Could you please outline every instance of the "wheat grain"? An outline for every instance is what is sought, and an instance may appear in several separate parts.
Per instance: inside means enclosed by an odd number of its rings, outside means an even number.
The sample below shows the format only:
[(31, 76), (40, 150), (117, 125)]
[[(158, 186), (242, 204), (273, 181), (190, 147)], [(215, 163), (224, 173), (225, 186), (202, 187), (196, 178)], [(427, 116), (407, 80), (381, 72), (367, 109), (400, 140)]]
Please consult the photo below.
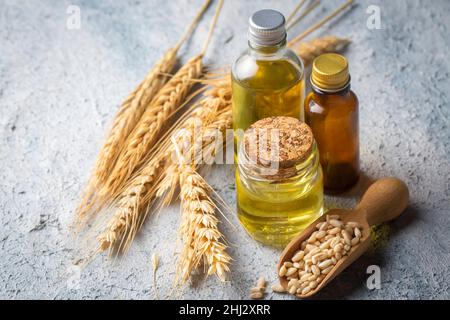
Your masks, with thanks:
[(273, 284), (271, 288), (273, 292), (280, 293), (285, 293), (286, 291), (282, 285), (278, 284)]
[[(356, 235), (357, 231), (357, 224), (353, 222), (345, 222), (340, 219), (340, 216), (334, 215), (326, 215), (326, 221), (315, 224), (316, 230), (305, 240), (301, 242), (300, 249), (293, 256), (290, 261), (285, 261), (278, 271), (280, 277), (285, 277), (288, 282), (288, 288), (290, 293), (299, 297), (303, 297), (319, 286), (327, 274), (331, 272), (341, 260), (344, 256), (348, 255), (350, 250), (358, 245), (360, 241), (360, 237)], [(311, 238), (317, 238), (318, 232), (327, 232), (332, 231), (332, 238), (320, 237), (317, 243), (313, 245), (308, 243)], [(293, 260), (299, 260), (292, 265)], [(350, 231), (346, 230), (348, 227)], [(345, 243), (349, 243), (344, 246)]]
[(260, 277), (257, 282), (256, 287), (251, 288), (250, 293), (250, 298), (253, 299), (261, 299), (265, 296), (266, 286), (266, 281), (264, 277)]

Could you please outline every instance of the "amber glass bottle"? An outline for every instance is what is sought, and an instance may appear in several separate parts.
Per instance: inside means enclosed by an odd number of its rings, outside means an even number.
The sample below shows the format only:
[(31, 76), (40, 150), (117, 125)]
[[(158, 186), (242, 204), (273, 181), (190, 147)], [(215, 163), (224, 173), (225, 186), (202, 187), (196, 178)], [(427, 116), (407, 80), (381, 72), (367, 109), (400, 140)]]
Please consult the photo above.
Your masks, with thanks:
[(310, 92), (305, 101), (305, 120), (312, 130), (319, 149), (320, 161), (323, 169), (325, 190), (329, 193), (336, 193), (344, 191), (351, 187), (357, 182), (359, 175), (359, 107), (357, 96), (350, 89), (350, 78), (347, 60), (342, 56), (334, 53), (321, 55), (314, 60), (311, 77), (312, 92)]

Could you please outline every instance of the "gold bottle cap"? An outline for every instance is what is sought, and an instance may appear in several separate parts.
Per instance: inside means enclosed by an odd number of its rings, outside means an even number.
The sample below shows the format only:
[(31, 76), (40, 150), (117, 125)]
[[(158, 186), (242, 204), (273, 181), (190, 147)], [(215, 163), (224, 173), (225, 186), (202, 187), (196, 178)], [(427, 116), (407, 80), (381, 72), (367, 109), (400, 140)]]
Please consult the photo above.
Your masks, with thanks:
[(349, 72), (348, 63), (347, 59), (343, 56), (339, 54), (333, 53), (327, 53), (319, 56), (314, 60), (312, 68), (311, 81), (313, 85), (322, 90), (327, 91), (335, 91), (344, 88), (348, 84), (350, 77)]

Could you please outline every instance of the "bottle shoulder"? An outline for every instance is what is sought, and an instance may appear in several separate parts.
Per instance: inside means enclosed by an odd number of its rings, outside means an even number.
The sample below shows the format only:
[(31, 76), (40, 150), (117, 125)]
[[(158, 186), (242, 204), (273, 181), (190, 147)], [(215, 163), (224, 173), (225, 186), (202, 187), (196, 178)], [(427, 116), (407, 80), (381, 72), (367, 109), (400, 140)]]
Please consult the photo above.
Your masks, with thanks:
[(285, 73), (290, 74), (296, 74), (296, 77), (300, 79), (303, 78), (304, 72), (303, 64), (300, 58), (289, 48), (284, 48), (272, 54), (261, 54), (254, 50), (250, 49), (245, 50), (235, 61), (232, 66), (232, 75), (235, 80), (245, 80), (253, 77), (263, 70), (284, 70)]
[(358, 107), (359, 105), (359, 100), (357, 96), (354, 92), (355, 91), (350, 90), (351, 99), (353, 100), (355, 105)]
[(345, 94), (323, 94), (312, 90), (307, 96), (305, 100), (305, 107), (306, 111), (312, 111), (313, 107), (315, 107), (314, 110), (324, 110), (332, 108), (335, 109), (340, 109), (357, 112), (359, 108), (359, 101), (357, 96), (352, 90), (348, 90)]

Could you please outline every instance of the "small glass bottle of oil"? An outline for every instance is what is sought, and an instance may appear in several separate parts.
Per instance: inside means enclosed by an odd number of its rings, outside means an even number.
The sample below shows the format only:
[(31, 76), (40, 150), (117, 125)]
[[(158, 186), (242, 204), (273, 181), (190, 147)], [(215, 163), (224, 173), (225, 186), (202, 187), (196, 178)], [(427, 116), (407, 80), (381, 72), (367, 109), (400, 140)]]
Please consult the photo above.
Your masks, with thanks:
[(311, 130), (304, 122), (292, 117), (270, 117), (258, 121), (245, 131), (238, 153), (238, 163), (236, 171), (237, 211), (240, 221), (250, 235), (256, 240), (269, 245), (282, 246), (288, 243), (292, 238), (320, 216), (323, 211), (323, 192), (322, 173), (319, 161), (319, 154)]
[(359, 173), (359, 105), (357, 97), (350, 88), (350, 78), (347, 59), (340, 54), (331, 53), (321, 55), (314, 60), (312, 69), (311, 80), (312, 91), (307, 97), (305, 104), (305, 116), (307, 124), (311, 127), (320, 152), (320, 160), (323, 170), (325, 191), (329, 193), (338, 193), (346, 190), (351, 187), (358, 181)]
[(233, 125), (235, 133), (235, 153), (236, 153), (243, 133), (250, 125), (261, 119), (272, 116), (290, 116), (304, 121), (303, 105), (305, 96), (304, 68), (301, 59), (291, 50), (286, 47), (286, 38), (285, 19), (282, 14), (274, 10), (262, 10), (253, 14), (249, 21), (248, 43), (249, 47), (235, 62), (232, 67), (233, 120)]

